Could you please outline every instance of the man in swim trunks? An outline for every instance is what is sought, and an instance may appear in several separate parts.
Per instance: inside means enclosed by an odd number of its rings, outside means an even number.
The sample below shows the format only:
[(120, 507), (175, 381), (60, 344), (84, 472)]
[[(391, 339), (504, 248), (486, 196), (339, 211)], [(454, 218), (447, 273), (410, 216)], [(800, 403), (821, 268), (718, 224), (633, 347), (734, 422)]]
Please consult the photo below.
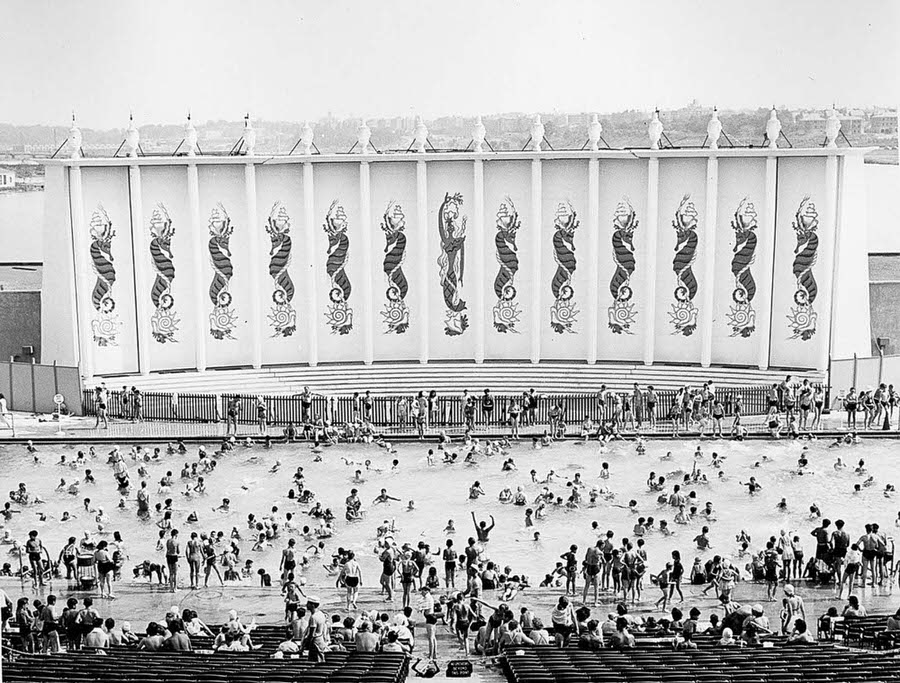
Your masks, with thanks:
[(835, 522), (836, 529), (831, 535), (833, 566), (836, 580), (839, 582), (841, 578), (841, 571), (850, 543), (850, 538), (848, 533), (844, 529), (844, 520), (840, 519)]
[(177, 588), (177, 573), (178, 563), (181, 553), (180, 545), (178, 541), (178, 530), (172, 529), (170, 533), (170, 537), (166, 542), (166, 557), (169, 575), (169, 587), (173, 593)]
[(583, 603), (587, 603), (587, 598), (590, 587), (593, 586), (594, 594), (593, 606), (597, 606), (599, 586), (598, 581), (601, 570), (601, 560), (602, 554), (601, 549), (602, 541), (598, 540), (595, 546), (589, 546), (586, 551), (584, 562), (585, 583), (583, 593)]
[(347, 554), (347, 560), (344, 565), (342, 571), (344, 583), (347, 593), (347, 609), (357, 609), (357, 602), (359, 589), (362, 577), (361, 568), (355, 557), (354, 551), (349, 550)]
[(815, 537), (817, 543), (815, 556), (817, 560), (821, 560), (827, 564), (831, 562), (831, 551), (830, 538), (828, 529), (831, 523), (828, 518), (823, 519), (820, 527), (818, 527), (811, 532), (811, 535)]
[(286, 583), (288, 575), (292, 574), (296, 565), (295, 552), (294, 547), (296, 543), (295, 539), (292, 538), (288, 540), (288, 546), (283, 549), (279, 569), (281, 572), (281, 579), (282, 587)]
[(29, 537), (25, 544), (25, 548), (33, 574), (35, 585), (43, 586), (44, 582), (43, 557), (44, 549), (41, 541), (38, 537), (38, 533), (35, 529), (29, 532)]
[(490, 515), (491, 524), (488, 526), (485, 521), (477, 522), (474, 511), (472, 513), (473, 524), (475, 525), (477, 538), (479, 542), (485, 543), (489, 541), (489, 533), (495, 526), (495, 522), (492, 515)]

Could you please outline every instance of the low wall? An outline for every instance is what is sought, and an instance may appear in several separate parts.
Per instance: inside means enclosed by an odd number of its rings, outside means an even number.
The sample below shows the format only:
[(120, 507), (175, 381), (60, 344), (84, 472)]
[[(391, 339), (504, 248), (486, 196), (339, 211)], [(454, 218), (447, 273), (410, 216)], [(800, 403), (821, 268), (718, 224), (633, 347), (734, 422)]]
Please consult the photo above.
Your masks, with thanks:
[(34, 346), (34, 358), (40, 361), (41, 345), (41, 293), (28, 291), (0, 291), (0, 359), (8, 359), (21, 353), (23, 346)]
[(842, 392), (846, 392), (851, 386), (858, 390), (874, 390), (880, 383), (893, 384), (900, 389), (900, 355), (886, 355), (882, 358), (878, 356), (833, 360), (831, 364), (830, 378), (829, 382), (832, 389), (832, 395), (837, 395)]
[(20, 363), (0, 362), (0, 392), (7, 398), (9, 410), (39, 413), (51, 413), (57, 409), (53, 399), (57, 393), (61, 393), (71, 414), (82, 415), (82, 403), (81, 399), (82, 389), (80, 373), (78, 368), (54, 365), (44, 365), (33, 363)]

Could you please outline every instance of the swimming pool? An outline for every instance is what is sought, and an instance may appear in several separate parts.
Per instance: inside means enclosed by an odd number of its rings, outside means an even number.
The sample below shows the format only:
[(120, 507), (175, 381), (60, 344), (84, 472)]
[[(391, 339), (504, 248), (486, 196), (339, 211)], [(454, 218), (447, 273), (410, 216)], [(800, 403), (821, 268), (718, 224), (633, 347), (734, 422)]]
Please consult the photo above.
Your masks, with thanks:
[[(496, 518), (487, 554), (500, 565), (530, 576), (535, 586), (570, 544), (578, 544), (580, 554), (598, 535), (590, 527), (598, 521), (598, 531), (614, 530), (616, 539), (629, 536), (639, 515), (668, 520), (673, 535), (663, 536), (658, 530), (644, 536), (649, 555), (648, 571), (658, 572), (674, 548), (680, 550), (687, 570), (694, 557), (735, 556), (738, 545), (734, 537), (744, 528), (752, 537), (754, 551), (781, 529), (798, 534), (808, 557), (815, 551), (810, 531), (817, 525), (809, 518), (809, 506), (814, 503), (832, 520), (843, 517), (853, 541), (863, 533), (863, 523), (877, 521), (889, 535), (896, 534), (898, 501), (884, 496), (884, 486), (898, 473), (894, 442), (876, 441), (830, 449), (826, 441), (808, 443), (809, 473), (799, 477), (796, 464), (804, 444), (800, 442), (649, 441), (644, 454), (637, 454), (634, 442), (617, 442), (602, 452), (596, 442), (583, 445), (571, 441), (533, 451), (530, 442), (513, 444), (508, 455), (514, 458), (519, 471), (501, 472), (504, 456), (478, 456), (476, 464), (443, 464), (437, 452), (435, 466), (427, 466), (425, 444), (400, 444), (393, 455), (374, 445), (340, 445), (324, 449), (321, 462), (316, 462), (308, 444), (276, 445), (270, 450), (240, 447), (221, 458), (215, 472), (206, 476), (207, 494), (183, 497), (184, 482), (177, 478), (184, 463), (196, 461), (196, 447), (187, 456), (165, 456), (146, 465), (153, 505), (168, 496), (174, 500), (174, 526), (179, 529), (182, 549), (192, 531), (229, 530), (236, 525), (244, 538), (241, 561), (251, 557), (255, 567), (269, 570), (275, 582), (281, 550), (287, 538), (276, 539), (274, 547), (251, 553), (246, 518), (251, 512), (259, 518), (277, 504), (280, 513), (295, 512), (295, 524), (316, 526), (302, 506), (286, 497), (296, 468), (303, 465), (308, 486), (337, 517), (335, 536), (327, 541), (329, 553), (339, 546), (356, 550), (368, 585), (376, 584), (381, 566), (373, 552), (375, 529), (383, 520), (395, 520), (397, 543), (429, 541), (433, 552), (443, 547), (448, 519), (455, 520), (455, 546), (460, 552), (473, 531), (471, 512), (480, 519)], [(20, 446), (0, 447), (0, 479), (5, 493), (21, 481), (46, 502), (21, 509), (4, 528), (24, 542), (30, 529), (36, 529), (55, 560), (67, 538), (89, 528), (97, 540), (119, 530), (126, 541), (129, 557), (124, 580), (130, 580), (130, 566), (146, 559), (162, 562), (162, 554), (156, 552), (157, 526), (136, 517), (135, 488), (124, 511), (117, 508), (119, 498), (111, 468), (106, 464), (108, 447), (97, 447), (97, 457), (86, 465), (95, 472), (96, 484), (82, 484), (77, 496), (54, 491), (60, 479), (84, 478), (83, 467), (76, 470), (57, 464), (63, 452), (72, 460), (80, 446), (39, 446), (39, 464)], [(688, 525), (674, 524), (675, 509), (657, 504), (657, 494), (645, 484), (650, 470), (666, 477), (667, 492), (695, 462), (694, 451), (699, 444), (705, 456), (698, 463), (711, 482), (684, 486), (685, 492), (695, 491), (698, 509), (710, 500), (715, 511), (715, 522), (699, 517)], [(525, 529), (524, 508), (498, 503), (498, 492), (523, 486), (530, 505), (545, 484), (531, 482), (530, 469), (542, 480), (551, 468), (558, 476), (548, 487), (565, 499), (569, 490), (565, 483), (580, 472), (587, 487), (579, 509), (549, 508), (533, 529)], [(365, 521), (348, 525), (344, 520), (344, 500), (352, 487), (358, 488), (366, 511)], [(81, 499), (90, 497), (92, 506), (102, 506), (110, 520), (99, 537), (93, 515), (84, 512)], [(589, 506), (587, 492), (591, 486), (607, 486), (616, 496), (610, 502), (602, 498), (595, 507)], [(876, 483), (853, 495), (853, 485), (866, 479), (852, 470), (862, 458)], [(326, 583), (322, 561), (312, 561), (304, 573), (309, 583)], [(693, 540), (705, 523), (710, 526), (711, 549), (697, 552)], [(341, 459), (372, 463), (363, 483), (352, 481), (355, 468)], [(156, 494), (158, 481), (170, 470), (176, 481), (170, 494)], [(386, 504), (371, 504), (382, 487), (403, 501)], [(762, 490), (751, 497), (740, 483), (752, 475), (762, 484)], [(721, 480), (710, 466), (711, 452), (726, 456)], [(468, 498), (468, 488), (477, 479), (487, 494), (476, 501)], [(213, 512), (224, 496), (231, 499), (230, 512)], [(838, 455), (848, 464), (847, 470), (836, 472), (833, 463)], [(128, 460), (132, 484), (136, 484), (138, 464)], [(609, 480), (599, 478), (602, 462), (609, 462)], [(77, 517), (63, 524), (59, 520), (64, 509)], [(626, 509), (630, 499), (637, 500), (638, 515)], [(199, 523), (187, 524), (186, 516), (196, 510)], [(775, 507), (782, 497), (787, 498), (787, 512)], [(532, 541), (532, 531), (541, 531), (541, 541)], [(278, 472), (269, 473), (276, 460), (282, 462)], [(415, 510), (407, 511), (408, 500), (415, 500)], [(391, 472), (391, 461), (396, 458), (400, 465)], [(659, 459), (671, 450), (671, 460)]]

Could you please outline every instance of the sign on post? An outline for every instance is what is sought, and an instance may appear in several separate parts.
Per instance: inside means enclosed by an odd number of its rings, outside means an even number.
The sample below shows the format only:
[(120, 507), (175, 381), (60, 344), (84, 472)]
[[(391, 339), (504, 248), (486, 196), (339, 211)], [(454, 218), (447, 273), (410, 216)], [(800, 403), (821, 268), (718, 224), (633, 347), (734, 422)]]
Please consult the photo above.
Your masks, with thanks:
[(446, 672), (445, 674), (447, 678), (456, 678), (471, 677), (473, 672), (473, 665), (471, 661), (467, 660), (452, 660), (447, 663)]
[(56, 405), (56, 413), (58, 424), (58, 428), (56, 434), (59, 435), (65, 434), (62, 429), (61, 418), (62, 418), (61, 409), (64, 402), (64, 396), (60, 393), (56, 393), (53, 398), (53, 400)]

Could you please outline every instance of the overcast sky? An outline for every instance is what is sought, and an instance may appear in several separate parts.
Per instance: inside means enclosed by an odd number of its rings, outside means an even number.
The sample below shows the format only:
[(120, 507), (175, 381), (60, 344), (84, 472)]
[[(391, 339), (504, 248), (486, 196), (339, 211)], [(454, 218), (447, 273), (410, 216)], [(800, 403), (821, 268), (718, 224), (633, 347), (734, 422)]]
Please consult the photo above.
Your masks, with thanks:
[(0, 122), (65, 124), (73, 107), (83, 127), (123, 127), (132, 108), (138, 123), (179, 122), (190, 106), (197, 120), (240, 118), (247, 109), (257, 118), (301, 121), (323, 115), (468, 114), (513, 111), (616, 111), (626, 108), (676, 107), (694, 99), (723, 107), (765, 106), (894, 105), (900, 100), (897, 69), (900, 62), (900, 0), (593, 0), (357, 0), (176, 0), (0, 0)]

